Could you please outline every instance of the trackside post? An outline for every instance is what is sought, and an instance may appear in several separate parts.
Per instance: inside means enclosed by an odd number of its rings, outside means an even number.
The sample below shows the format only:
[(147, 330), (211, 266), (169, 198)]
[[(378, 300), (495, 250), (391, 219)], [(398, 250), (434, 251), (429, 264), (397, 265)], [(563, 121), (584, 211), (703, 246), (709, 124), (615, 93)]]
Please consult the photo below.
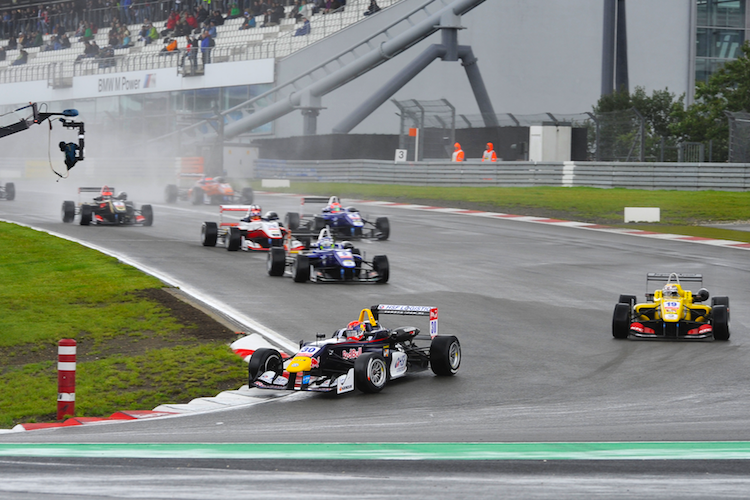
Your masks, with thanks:
[(58, 384), (57, 407), (57, 419), (60, 420), (66, 417), (75, 415), (75, 384), (76, 362), (76, 341), (72, 339), (61, 339), (58, 343)]

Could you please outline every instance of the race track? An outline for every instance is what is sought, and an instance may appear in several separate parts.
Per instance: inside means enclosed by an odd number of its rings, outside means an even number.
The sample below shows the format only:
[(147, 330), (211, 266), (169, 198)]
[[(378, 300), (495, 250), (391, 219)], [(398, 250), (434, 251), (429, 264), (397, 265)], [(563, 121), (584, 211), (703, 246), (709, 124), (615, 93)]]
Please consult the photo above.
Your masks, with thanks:
[[(60, 222), (62, 199), (75, 199), (73, 183), (51, 186), (19, 185), (17, 201), (0, 203), (0, 218), (59, 233), (115, 251), (229, 306), (294, 342), (313, 339), (316, 332), (329, 334), (356, 318), (361, 308), (381, 303), (439, 306), (441, 334), (457, 334), (464, 349), (461, 370), (455, 378), (439, 378), (426, 371), (392, 383), (377, 396), (354, 393), (339, 398), (300, 393), (266, 404), (207, 414), (112, 425), (0, 434), (0, 443), (328, 443), (535, 442), (750, 441), (750, 359), (748, 355), (750, 259), (746, 250), (623, 235), (561, 226), (384, 207), (361, 207), (363, 213), (391, 218), (391, 240), (358, 244), (367, 255), (387, 254), (392, 274), (387, 285), (330, 285), (302, 284), (266, 275), (265, 255), (202, 247), (199, 240), (201, 222), (217, 219), (218, 207), (163, 204), (158, 190), (145, 196), (129, 189), (130, 199), (154, 204), (154, 227), (84, 227)], [(473, 491), (482, 497), (504, 484), (508, 495), (529, 498), (573, 498), (588, 493), (604, 492), (614, 499), (625, 483), (644, 497), (738, 497), (749, 488), (747, 460), (715, 461), (710, 465), (684, 460), (665, 460), (640, 468), (630, 463), (616, 467), (605, 461), (579, 461), (546, 469), (534, 461), (491, 466), (459, 461), (444, 475), (445, 489), (433, 498), (456, 497), (456, 491)], [(644, 297), (646, 272), (702, 273), (711, 295), (729, 295), (731, 302), (731, 341), (703, 343), (617, 341), (611, 335), (612, 310), (621, 292)], [(298, 208), (298, 197), (258, 194), (263, 209), (284, 213)], [(412, 487), (432, 485), (440, 468), (421, 461)], [(406, 324), (427, 328), (425, 319), (384, 318), (387, 326)], [(404, 467), (378, 465), (376, 474), (401, 476)], [(461, 480), (481, 469), (488, 483)], [(358, 472), (341, 469), (342, 480), (359, 481)], [(233, 465), (232, 469), (265, 469), (265, 464)], [(723, 482), (705, 481), (715, 473), (725, 474)], [(328, 463), (320, 469), (334, 475), (338, 469)], [(283, 460), (276, 470), (296, 470)], [(328, 499), (344, 492), (328, 487)], [(134, 475), (142, 463), (128, 462)], [(550, 489), (533, 487), (547, 479)], [(703, 469), (701, 479), (689, 473)], [(645, 470), (657, 475), (643, 478)]]

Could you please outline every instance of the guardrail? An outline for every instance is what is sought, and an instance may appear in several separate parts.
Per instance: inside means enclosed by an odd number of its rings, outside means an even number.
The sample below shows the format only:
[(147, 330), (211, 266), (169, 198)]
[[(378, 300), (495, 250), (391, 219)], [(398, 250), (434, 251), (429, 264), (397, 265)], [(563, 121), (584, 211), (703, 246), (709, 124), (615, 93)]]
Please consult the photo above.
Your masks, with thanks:
[(543, 163), (527, 162), (489, 162), (471, 161), (461, 163), (428, 161), (415, 163), (399, 163), (371, 160), (305, 161), (292, 161), (259, 159), (255, 164), (254, 178), (281, 178), (296, 181), (362, 183), (376, 183), (441, 186), (493, 186), (514, 187), (547, 186), (653, 189), (750, 191), (750, 164), (702, 163), (654, 163), (552, 162)]

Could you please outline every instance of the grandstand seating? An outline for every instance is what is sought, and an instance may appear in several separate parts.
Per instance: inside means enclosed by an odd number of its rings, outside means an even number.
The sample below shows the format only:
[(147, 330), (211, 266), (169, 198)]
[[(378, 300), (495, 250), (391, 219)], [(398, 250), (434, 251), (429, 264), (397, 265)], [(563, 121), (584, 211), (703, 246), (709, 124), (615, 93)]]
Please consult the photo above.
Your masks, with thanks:
[[(369, 4), (369, 0), (349, 0), (345, 8), (339, 11), (327, 14), (320, 13), (312, 16), (310, 35), (294, 37), (295, 30), (302, 25), (294, 19), (282, 19), (278, 26), (260, 27), (263, 23), (262, 15), (256, 18), (257, 27), (245, 30), (239, 30), (244, 18), (226, 20), (223, 25), (217, 27), (216, 45), (212, 54), (212, 63), (216, 63), (266, 58), (282, 58), (317, 41), (366, 18), (363, 14)], [(71, 37), (72, 48), (53, 51), (42, 51), (41, 47), (27, 48), (28, 60), (27, 65), (11, 66), (19, 54), (19, 49), (6, 51), (6, 61), (0, 61), (0, 83), (6, 83), (45, 79), (49, 80), (56, 76), (63, 77), (70, 82), (70, 77), (92, 74), (152, 69), (178, 66), (181, 58), (174, 55), (165, 57), (158, 55), (164, 45), (160, 40), (146, 46), (143, 41), (137, 41), (129, 48), (115, 50), (115, 63), (110, 65), (102, 64), (103, 59), (89, 58), (76, 62), (77, 57), (83, 53), (84, 43)], [(102, 48), (108, 45), (109, 28), (100, 28), (95, 36), (96, 43)], [(128, 26), (135, 41), (142, 25), (138, 24)], [(379, 0), (380, 8), (385, 8), (401, 0)], [(165, 22), (154, 23), (158, 31), (164, 30)], [(184, 40), (178, 40), (178, 48), (184, 48)], [(51, 35), (44, 35), (45, 44)], [(286, 7), (287, 14), (291, 7)]]

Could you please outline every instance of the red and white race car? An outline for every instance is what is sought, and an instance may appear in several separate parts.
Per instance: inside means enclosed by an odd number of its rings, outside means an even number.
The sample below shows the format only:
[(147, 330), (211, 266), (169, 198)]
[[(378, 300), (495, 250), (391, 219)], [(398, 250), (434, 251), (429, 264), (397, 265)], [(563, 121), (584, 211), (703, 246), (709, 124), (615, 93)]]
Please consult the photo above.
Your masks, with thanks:
[[(282, 248), (290, 252), (296, 252), (305, 248), (301, 242), (291, 239), (291, 233), (280, 222), (277, 214), (271, 211), (261, 214), (261, 207), (257, 205), (220, 205), (220, 222), (204, 222), (201, 231), (201, 239), (203, 246), (224, 246), (230, 251), (236, 251), (240, 250), (251, 251), (255, 250), (266, 251), (274, 247)], [(238, 216), (245, 215), (238, 220), (225, 221), (225, 215), (232, 215)]]

